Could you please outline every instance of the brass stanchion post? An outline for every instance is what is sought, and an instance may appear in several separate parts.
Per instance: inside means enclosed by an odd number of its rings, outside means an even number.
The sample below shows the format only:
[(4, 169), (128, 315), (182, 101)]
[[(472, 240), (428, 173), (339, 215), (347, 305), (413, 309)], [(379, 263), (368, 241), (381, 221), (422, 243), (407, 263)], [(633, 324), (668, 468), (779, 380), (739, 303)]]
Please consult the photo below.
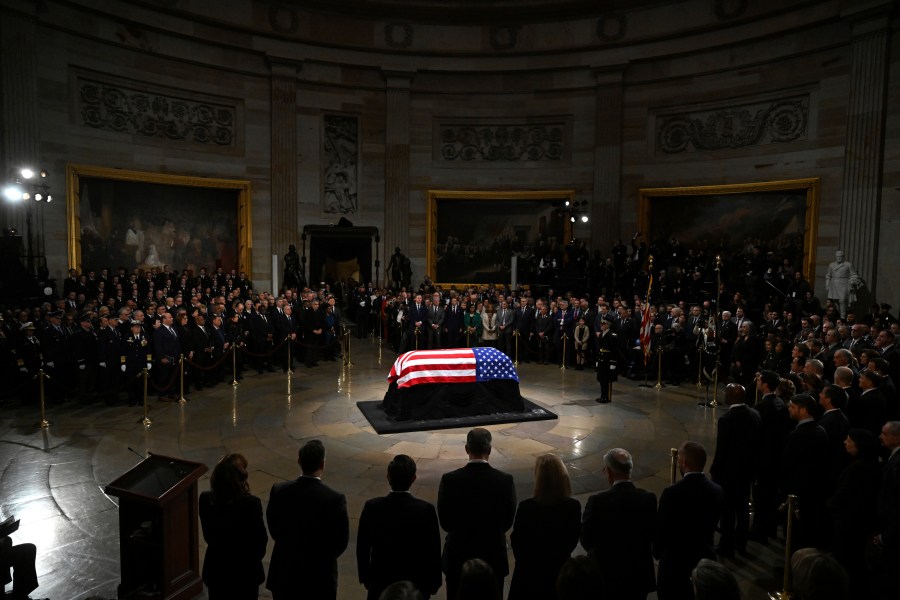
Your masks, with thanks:
[(566, 357), (567, 335), (564, 333), (561, 338), (563, 346), (562, 349), (562, 363), (559, 370), (566, 370), (567, 368), (566, 361)]
[(513, 361), (514, 366), (519, 366), (518, 355), (518, 344), (519, 334), (518, 330), (514, 330), (513, 334), (514, 340), (514, 363)]
[(792, 533), (794, 522), (795, 503), (797, 499), (796, 495), (789, 495), (785, 506), (788, 512), (787, 517), (787, 526), (785, 538), (785, 561), (782, 591), (771, 592), (767, 595), (772, 600), (790, 600), (793, 596), (790, 591), (792, 544)]
[(701, 388), (703, 384), (702, 383), (702, 365), (703, 349), (701, 346), (698, 350), (698, 378), (696, 384), (696, 388)]
[(236, 364), (237, 344), (232, 344), (232, 361), (233, 379), (231, 383), (232, 386), (238, 386), (239, 382), (236, 377)]
[(414, 331), (415, 341), (415, 350), (418, 350), (419, 332), (419, 327), (415, 327)]
[(148, 388), (149, 372), (147, 368), (142, 369), (143, 385), (143, 403), (144, 417), (138, 421), (146, 427), (149, 427), (152, 423), (148, 416)]
[(663, 349), (661, 345), (657, 350), (658, 370), (658, 378), (657, 382), (654, 387), (656, 389), (660, 389), (666, 386), (661, 382), (662, 354)]
[(38, 370), (39, 388), (40, 419), (40, 421), (33, 426), (43, 429), (50, 427), (50, 422), (46, 419), (45, 398), (45, 388), (44, 383), (45, 373), (42, 368)]
[(678, 450), (674, 448), (670, 448), (670, 457), (671, 461), (670, 468), (670, 476), (671, 484), (675, 484), (677, 480), (678, 468), (677, 462), (678, 456)]
[(344, 365), (349, 367), (354, 365), (351, 360), (350, 347), (350, 333), (348, 329), (344, 329), (344, 334), (346, 347), (345, 352), (345, 360)]
[(286, 369), (289, 377), (293, 372), (293, 367), (291, 347), (292, 346), (290, 336), (286, 336), (284, 343), (287, 344), (287, 362)]
[(180, 373), (179, 378), (180, 378), (179, 387), (180, 392), (178, 400), (179, 404), (185, 404), (187, 400), (184, 395), (184, 355), (180, 353), (179, 358), (179, 369)]

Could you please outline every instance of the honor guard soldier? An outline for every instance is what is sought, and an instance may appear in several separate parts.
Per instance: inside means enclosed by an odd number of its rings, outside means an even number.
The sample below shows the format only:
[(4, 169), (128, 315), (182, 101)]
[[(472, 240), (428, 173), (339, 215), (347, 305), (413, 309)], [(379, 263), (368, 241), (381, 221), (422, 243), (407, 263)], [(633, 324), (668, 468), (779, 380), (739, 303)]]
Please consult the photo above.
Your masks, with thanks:
[(88, 396), (96, 390), (97, 373), (99, 358), (99, 337), (92, 324), (92, 315), (89, 311), (80, 315), (79, 320), (79, 329), (72, 338), (73, 354), (77, 367), (77, 373), (79, 396), (83, 402)]
[(149, 341), (142, 331), (142, 324), (136, 320), (131, 320), (131, 334), (125, 339), (122, 349), (120, 370), (125, 374), (125, 380), (129, 382), (129, 406), (135, 406), (143, 401), (143, 388), (144, 382), (140, 372), (146, 367), (148, 371), (152, 368), (152, 351)]
[(33, 322), (26, 322), (20, 326), (21, 340), (16, 351), (17, 364), (20, 374), (20, 380), (24, 383), (28, 382), (23, 397), (29, 401), (37, 401), (39, 384), (36, 378), (43, 365), (43, 358), (41, 344), (35, 333), (36, 329)]
[(619, 343), (618, 336), (611, 331), (611, 321), (607, 318), (601, 318), (600, 323), (600, 334), (597, 338), (597, 361), (596, 365), (597, 379), (601, 386), (601, 396), (595, 400), (599, 403), (611, 403), (611, 387), (613, 382), (617, 380)]

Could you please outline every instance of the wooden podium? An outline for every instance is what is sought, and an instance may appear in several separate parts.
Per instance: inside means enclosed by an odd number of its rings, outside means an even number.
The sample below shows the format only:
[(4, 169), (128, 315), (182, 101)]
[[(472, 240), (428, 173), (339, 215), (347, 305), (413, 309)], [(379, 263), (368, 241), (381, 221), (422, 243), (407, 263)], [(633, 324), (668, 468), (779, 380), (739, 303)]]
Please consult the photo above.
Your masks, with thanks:
[(119, 509), (120, 556), (122, 578), (117, 594), (119, 599), (187, 600), (200, 594), (203, 588), (199, 563), (198, 479), (208, 470), (205, 464), (152, 454), (106, 487), (104, 493), (120, 498)]

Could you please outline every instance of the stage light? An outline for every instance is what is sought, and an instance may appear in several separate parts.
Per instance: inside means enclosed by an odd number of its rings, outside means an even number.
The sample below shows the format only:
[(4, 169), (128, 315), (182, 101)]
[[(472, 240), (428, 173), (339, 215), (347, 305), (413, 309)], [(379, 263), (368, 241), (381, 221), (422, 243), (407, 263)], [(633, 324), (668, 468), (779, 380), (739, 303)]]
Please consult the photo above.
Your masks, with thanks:
[(18, 186), (14, 185), (7, 185), (3, 190), (3, 195), (7, 200), (12, 201), (18, 201), (23, 199), (23, 193), (22, 189)]

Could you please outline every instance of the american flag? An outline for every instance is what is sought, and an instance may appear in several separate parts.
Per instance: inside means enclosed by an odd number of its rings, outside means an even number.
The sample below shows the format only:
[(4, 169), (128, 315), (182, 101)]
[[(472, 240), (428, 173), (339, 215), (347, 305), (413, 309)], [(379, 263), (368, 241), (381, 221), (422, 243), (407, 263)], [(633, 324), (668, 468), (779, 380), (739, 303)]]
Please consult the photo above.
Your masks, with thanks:
[(650, 290), (652, 286), (652, 274), (649, 281), (647, 294), (642, 319), (640, 333), (640, 342), (643, 350), (644, 358), (644, 364), (647, 365), (651, 351), (651, 336), (653, 325), (650, 316)]
[(396, 382), (398, 388), (410, 387), (417, 384), (482, 382), (494, 379), (509, 379), (519, 382), (516, 370), (508, 356), (494, 348), (485, 347), (466, 349), (410, 351), (399, 356), (392, 367), (388, 378), (388, 382)]

